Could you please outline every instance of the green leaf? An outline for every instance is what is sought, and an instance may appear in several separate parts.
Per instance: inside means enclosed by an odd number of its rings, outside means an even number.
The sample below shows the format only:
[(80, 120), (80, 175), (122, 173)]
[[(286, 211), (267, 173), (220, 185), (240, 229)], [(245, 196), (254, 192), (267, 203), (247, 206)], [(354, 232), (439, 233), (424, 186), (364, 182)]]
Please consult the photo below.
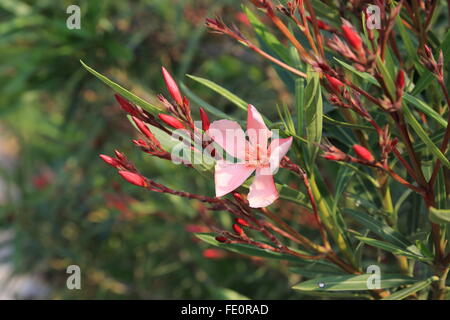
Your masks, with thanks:
[(295, 98), (297, 114), (297, 133), (300, 137), (301, 136), (303, 135), (304, 125), (304, 95), (305, 87), (304, 82), (306, 81), (302, 78), (299, 78), (295, 80)]
[(379, 86), (378, 81), (371, 75), (365, 72), (360, 71), (356, 70), (353, 66), (346, 63), (334, 57), (335, 60), (346, 69), (350, 71), (364, 80), (374, 85)]
[(375, 188), (379, 188), (380, 186), (378, 181), (369, 174), (361, 170), (357, 167), (349, 163), (343, 162), (337, 162), (338, 165), (350, 168), (352, 170), (361, 177), (369, 181), (373, 184)]
[[(245, 244), (220, 243), (215, 239), (215, 234), (205, 233), (199, 233), (195, 235), (201, 240), (209, 244), (240, 254), (260, 257), (264, 258), (273, 259), (286, 260), (294, 262), (303, 261), (303, 260), (291, 255), (271, 251)], [(291, 249), (306, 254), (308, 254), (295, 249)]]
[(286, 47), (280, 42), (276, 36), (271, 33), (265, 25), (258, 18), (251, 10), (244, 6), (243, 7), (244, 11), (248, 18), (256, 33), (259, 37), (261, 41), (277, 55), (282, 61), (286, 62), (290, 61), (289, 53)]
[[(302, 282), (294, 286), (293, 289), (304, 291), (363, 291), (370, 290), (368, 287), (368, 279), (374, 275), (372, 274), (364, 274), (362, 275), (348, 275), (336, 276), (322, 277)], [(401, 275), (382, 275), (380, 281), (380, 289), (386, 289), (416, 282), (413, 278)]]
[(287, 200), (301, 205), (309, 208), (308, 201), (307, 203), (305, 194), (300, 191), (293, 188), (285, 184), (280, 184), (276, 183), (276, 186), (279, 193), (281, 199)]
[(410, 110), (404, 102), (403, 107), (404, 114), (407, 121), (420, 138), (427, 146), (430, 152), (432, 152), (435, 156), (441, 160), (442, 164), (449, 168), (450, 168), (450, 162), (447, 158), (433, 142), (423, 128), (415, 118)]
[(421, 255), (417, 255), (410, 252), (398, 246), (391, 243), (374, 239), (366, 237), (360, 236), (356, 236), (354, 237), (366, 244), (374, 247), (379, 248), (392, 253), (395, 255), (399, 255), (408, 257), (416, 260), (425, 261), (431, 260), (433, 258), (427, 258)]
[(200, 83), (218, 93), (237, 106), (242, 109), (246, 111), (247, 111), (247, 107), (248, 103), (226, 89), (215, 83), (207, 79), (202, 78), (191, 75), (186, 75), (190, 78)]
[(405, 93), (403, 99), (404, 97), (404, 100), (410, 103), (425, 114), (436, 121), (440, 125), (445, 128), (447, 127), (447, 121), (438, 113), (427, 104), (421, 100), (409, 94)]
[[(444, 127), (448, 126), (447, 125), (447, 121), (443, 117), (427, 104), (421, 100), (410, 94), (404, 93), (403, 99), (408, 102), (424, 113), (431, 118), (437, 121), (437, 123)], [(354, 67), (336, 58), (333, 58), (345, 68), (369, 83), (375, 85), (379, 87), (377, 80), (371, 75), (367, 73), (356, 70)]]
[(344, 212), (349, 215), (354, 219), (371, 231), (387, 241), (395, 245), (403, 250), (408, 251), (413, 254), (418, 256), (423, 257), (419, 249), (407, 239), (400, 233), (396, 231), (385, 223), (381, 221), (376, 219), (369, 215), (352, 209), (344, 209)]
[(235, 120), (234, 118), (225, 113), (211, 105), (205, 101), (203, 100), (190, 90), (184, 83), (180, 83), (180, 86), (182, 90), (191, 101), (197, 104), (204, 109), (214, 115), (222, 119), (226, 119)]
[(380, 56), (376, 56), (376, 63), (383, 78), (385, 80), (386, 86), (389, 92), (392, 97), (395, 97), (395, 84), (392, 76), (384, 62), (382, 61)]
[(232, 290), (228, 288), (214, 288), (211, 293), (211, 296), (212, 294), (214, 300), (250, 300), (248, 297), (243, 295), (236, 291)]
[(290, 272), (302, 275), (303, 276), (308, 278), (323, 277), (329, 277), (336, 276), (345, 275), (342, 271), (336, 270), (338, 271), (323, 270), (315, 268), (306, 268), (294, 267), (289, 269)]
[(307, 138), (309, 145), (310, 153), (310, 163), (313, 163), (318, 148), (317, 144), (319, 144), (322, 136), (323, 116), (323, 104), (319, 79), (319, 73), (309, 70), (307, 74), (307, 84), (305, 90), (305, 123)]
[(430, 207), (429, 212), (429, 219), (433, 222), (437, 224), (449, 224), (450, 222), (450, 209), (439, 209), (432, 207)]
[(404, 299), (417, 292), (426, 288), (431, 285), (434, 281), (438, 280), (438, 276), (434, 276), (422, 281), (420, 281), (404, 289), (398, 291), (392, 294), (387, 297), (382, 299), (383, 300), (400, 300)]
[(411, 61), (413, 62), (417, 60), (417, 52), (416, 54), (417, 49), (411, 41), (412, 35), (408, 34), (408, 33), (406, 29), (401, 20), (400, 16), (399, 14), (396, 18), (396, 25), (400, 32), (401, 37), (405, 46), (406, 50)]
[(160, 107), (153, 105), (140, 98), (124, 88), (118, 84), (114, 82), (85, 64), (81, 59), (80, 62), (87, 71), (88, 71), (102, 81), (116, 92), (126, 99), (135, 104), (152, 113), (158, 113), (162, 111)]

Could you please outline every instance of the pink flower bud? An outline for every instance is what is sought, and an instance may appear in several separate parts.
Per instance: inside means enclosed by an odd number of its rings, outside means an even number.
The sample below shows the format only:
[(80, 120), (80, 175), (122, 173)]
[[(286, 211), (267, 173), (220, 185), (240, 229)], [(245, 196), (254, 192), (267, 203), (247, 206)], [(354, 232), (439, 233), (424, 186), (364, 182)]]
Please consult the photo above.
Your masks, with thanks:
[(168, 90), (170, 94), (175, 101), (178, 105), (183, 105), (183, 101), (182, 96), (178, 87), (176, 83), (172, 77), (167, 70), (163, 67), (162, 66), (162, 71), (165, 83)]
[(241, 235), (245, 234), (244, 233), (243, 229), (237, 224), (233, 224), (233, 226), (232, 227), (236, 234)]
[(362, 49), (362, 41), (360, 37), (354, 29), (348, 24), (344, 24), (343, 26), (342, 24), (342, 29), (344, 36), (346, 40), (354, 50), (358, 51)]
[(152, 133), (151, 132), (145, 123), (139, 119), (135, 117), (132, 117), (133, 122), (134, 122), (142, 134), (146, 136), (147, 138), (152, 139), (153, 137)]
[(147, 147), (147, 143), (143, 140), (141, 139), (137, 139), (139, 140), (132, 140), (132, 142), (136, 145), (140, 147), (146, 148)]
[(128, 182), (137, 186), (144, 187), (144, 188), (148, 186), (146, 179), (142, 176), (136, 173), (131, 172), (127, 171), (119, 171), (118, 173)]
[(339, 80), (333, 77), (328, 75), (329, 74), (325, 74), (325, 78), (326, 77), (328, 82), (333, 89), (338, 92), (341, 92), (341, 89), (344, 87), (344, 83), (343, 83)]
[(405, 81), (404, 72), (401, 70), (400, 69), (397, 75), (396, 82), (397, 91), (398, 90), (402, 91), (404, 89), (405, 85)]
[(118, 160), (106, 155), (100, 154), (100, 158), (106, 163), (114, 167), (116, 167), (120, 165), (120, 162)]
[(121, 161), (125, 160), (125, 156), (120, 152), (117, 150), (114, 151), (117, 158)]
[(210, 126), (210, 122), (208, 116), (202, 107), (201, 109), (200, 107), (200, 115), (202, 123), (202, 128), (205, 132), (206, 131), (208, 130)]
[(370, 151), (363, 147), (359, 145), (353, 145), (353, 149), (359, 158), (369, 162), (373, 162), (375, 160), (373, 156)]
[(165, 114), (158, 114), (159, 119), (168, 125), (169, 126), (176, 129), (184, 129), (184, 127), (182, 123), (179, 120), (172, 116)]
[(117, 94), (114, 95), (114, 96), (119, 103), (122, 109), (129, 114), (134, 115), (136, 115), (136, 111), (134, 106), (129, 102), (121, 96)]
[(241, 218), (236, 218), (235, 221), (236, 223), (245, 227), (247, 227), (251, 224), (247, 223), (249, 222)]
[(322, 157), (328, 160), (334, 161), (338, 161), (342, 160), (341, 157), (337, 156), (339, 155), (333, 154), (326, 154)]

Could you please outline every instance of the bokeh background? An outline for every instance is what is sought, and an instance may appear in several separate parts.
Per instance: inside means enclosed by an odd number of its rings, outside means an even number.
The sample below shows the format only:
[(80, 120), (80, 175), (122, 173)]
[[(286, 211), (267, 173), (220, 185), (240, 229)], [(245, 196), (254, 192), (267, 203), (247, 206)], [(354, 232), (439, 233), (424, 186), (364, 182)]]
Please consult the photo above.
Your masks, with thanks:
[[(238, 298), (265, 299), (300, 298), (290, 287), (299, 279), (294, 275), (288, 276), (287, 267), (279, 262), (261, 261), (210, 248), (194, 239), (192, 232), (205, 228), (198, 217), (204, 209), (199, 203), (143, 191), (126, 183), (98, 158), (98, 154), (121, 150), (151, 177), (176, 189), (212, 195), (213, 185), (184, 168), (144, 155), (130, 141), (137, 135), (114, 100), (113, 91), (87, 72), (79, 63), (80, 59), (141, 97), (157, 103), (155, 95), (165, 90), (160, 71), (162, 64), (181, 82), (207, 102), (228, 113), (235, 113), (235, 108), (226, 101), (185, 76), (191, 74), (210, 79), (256, 105), (267, 115), (275, 114), (274, 104), (291, 100), (273, 69), (259, 58), (228, 38), (207, 33), (203, 19), (217, 14), (244, 27), (247, 21), (239, 12), (241, 0), (179, 0), (105, 1), (1, 0), (0, 8), (0, 298), (97, 299), (221, 299)], [(80, 265), (82, 273), (82, 290), (66, 289), (66, 267), (72, 264)], [(66, 8), (73, 3), (81, 7), (81, 30), (68, 30)], [(216, 217), (227, 224), (228, 215)], [(193, 114), (198, 116), (198, 107), (193, 103)]]

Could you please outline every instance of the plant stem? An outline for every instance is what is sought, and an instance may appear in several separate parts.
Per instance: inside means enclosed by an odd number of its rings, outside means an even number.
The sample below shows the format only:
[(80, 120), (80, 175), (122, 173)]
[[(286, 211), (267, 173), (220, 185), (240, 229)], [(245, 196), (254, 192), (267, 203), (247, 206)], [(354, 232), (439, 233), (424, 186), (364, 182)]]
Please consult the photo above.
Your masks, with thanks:
[(445, 299), (446, 289), (446, 280), (450, 269), (449, 265), (445, 267), (437, 268), (437, 275), (440, 279), (434, 283), (433, 284), (433, 299), (438, 300), (443, 300)]

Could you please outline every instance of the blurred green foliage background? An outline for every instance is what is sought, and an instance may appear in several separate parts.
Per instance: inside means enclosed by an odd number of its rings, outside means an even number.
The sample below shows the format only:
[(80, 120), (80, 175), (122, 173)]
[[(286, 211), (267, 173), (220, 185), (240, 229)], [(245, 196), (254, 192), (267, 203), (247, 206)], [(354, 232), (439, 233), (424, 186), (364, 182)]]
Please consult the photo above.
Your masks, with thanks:
[[(80, 59), (142, 97), (154, 102), (156, 93), (165, 92), (160, 71), (161, 64), (205, 100), (228, 113), (235, 112), (233, 106), (184, 76), (188, 73), (209, 78), (256, 105), (274, 106), (277, 101), (290, 98), (275, 84), (279, 81), (272, 68), (228, 38), (208, 34), (203, 26), (204, 18), (219, 13), (230, 20), (246, 23), (237, 13), (240, 0), (225, 0), (59, 1), (45, 0), (33, 1), (1, 0), (0, 5), (0, 188), (0, 229), (12, 231), (13, 238), (0, 246), (11, 246), (12, 253), (0, 263), (12, 263), (15, 273), (40, 274), (50, 288), (49, 298), (74, 299), (142, 298), (147, 299), (214, 299), (248, 297), (253, 299), (298, 298), (289, 286), (299, 279), (288, 278), (286, 267), (278, 262), (262, 262), (222, 252), (208, 250), (205, 244), (194, 240), (189, 230), (204, 228), (197, 214), (203, 210), (198, 203), (143, 191), (126, 183), (98, 158), (99, 153), (111, 154), (115, 148), (123, 151), (150, 177), (176, 189), (212, 195), (213, 186), (183, 168), (146, 156), (134, 147), (131, 141), (135, 134), (114, 99), (112, 91), (81, 68)], [(82, 290), (67, 290), (66, 285), (66, 267), (72, 264), (80, 265), (82, 272)], [(81, 30), (69, 30), (66, 26), (66, 9), (71, 3), (81, 7)], [(265, 109), (264, 114), (274, 114), (276, 109)], [(229, 216), (218, 217), (226, 222)], [(193, 114), (198, 114), (194, 103)]]

